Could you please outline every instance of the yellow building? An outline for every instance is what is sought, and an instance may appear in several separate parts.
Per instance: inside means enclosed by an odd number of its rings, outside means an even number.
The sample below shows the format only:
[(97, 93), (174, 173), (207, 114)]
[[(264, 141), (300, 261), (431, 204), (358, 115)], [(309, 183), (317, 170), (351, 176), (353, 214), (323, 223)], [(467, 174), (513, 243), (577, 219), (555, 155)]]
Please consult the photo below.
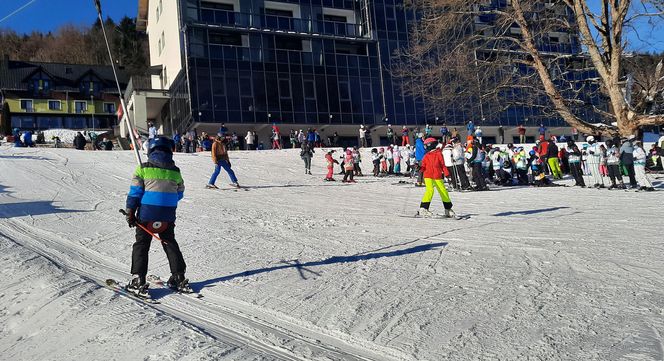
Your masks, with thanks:
[[(83, 129), (110, 129), (117, 124), (117, 110), (120, 105), (111, 66), (85, 65), (14, 61), (13, 61), (5, 57), (0, 62), (0, 103), (8, 103), (12, 128), (39, 130), (54, 128)], [(121, 70), (118, 75), (122, 83), (126, 83), (127, 76)]]

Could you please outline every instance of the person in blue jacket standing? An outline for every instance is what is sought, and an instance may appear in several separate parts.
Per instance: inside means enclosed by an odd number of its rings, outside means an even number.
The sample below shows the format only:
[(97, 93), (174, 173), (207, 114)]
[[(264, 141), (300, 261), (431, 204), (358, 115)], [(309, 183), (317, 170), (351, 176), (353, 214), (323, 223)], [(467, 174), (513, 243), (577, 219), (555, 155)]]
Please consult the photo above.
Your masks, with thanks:
[(137, 167), (134, 173), (126, 202), (126, 219), (130, 227), (141, 226), (136, 228), (135, 243), (133, 243), (131, 272), (134, 277), (126, 287), (128, 291), (133, 293), (140, 297), (148, 298), (146, 277), (148, 269), (148, 257), (151, 241), (154, 236), (145, 229), (153, 233), (158, 233), (167, 256), (172, 274), (167, 283), (169, 287), (182, 291), (190, 290), (188, 281), (185, 277), (186, 265), (174, 234), (177, 204), (183, 198), (185, 186), (179, 168), (174, 165), (173, 154), (174, 142), (168, 137), (157, 137), (150, 145), (148, 152), (148, 161)]
[(32, 136), (32, 132), (28, 131), (25, 131), (23, 135), (24, 138), (23, 141), (25, 147), (33, 147), (36, 145), (33, 143)]
[(421, 165), (422, 160), (427, 152), (424, 144), (423, 135), (419, 132), (415, 141), (415, 154), (416, 164), (418, 175), (416, 186), (424, 186), (423, 173), (419, 170)]

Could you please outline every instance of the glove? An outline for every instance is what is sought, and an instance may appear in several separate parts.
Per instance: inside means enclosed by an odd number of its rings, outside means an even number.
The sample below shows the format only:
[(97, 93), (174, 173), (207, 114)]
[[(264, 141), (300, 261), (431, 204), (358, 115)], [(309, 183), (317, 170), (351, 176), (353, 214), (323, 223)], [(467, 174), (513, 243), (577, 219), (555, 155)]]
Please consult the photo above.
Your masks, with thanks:
[(132, 228), (136, 226), (137, 220), (136, 222), (135, 211), (132, 209), (128, 209), (130, 208), (126, 209), (126, 220), (128, 224), (129, 227)]

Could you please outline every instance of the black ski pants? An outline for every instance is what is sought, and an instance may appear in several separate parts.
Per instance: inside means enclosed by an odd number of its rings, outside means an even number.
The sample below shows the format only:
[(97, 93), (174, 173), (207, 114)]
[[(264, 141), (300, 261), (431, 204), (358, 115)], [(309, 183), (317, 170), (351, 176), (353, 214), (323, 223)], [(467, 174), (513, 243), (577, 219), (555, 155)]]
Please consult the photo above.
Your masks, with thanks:
[(343, 180), (345, 183), (348, 179), (350, 181), (354, 181), (354, 170), (345, 170), (345, 172)]
[(470, 188), (470, 186), (468, 178), (466, 174), (466, 172), (464, 164), (458, 164), (454, 166), (454, 174), (457, 178), (457, 184), (459, 184), (462, 189), (466, 189)]
[(631, 187), (637, 187), (638, 185), (635, 176), (635, 172), (634, 165), (632, 164), (624, 164), (624, 166), (627, 171)]
[(623, 184), (623, 177), (618, 164), (611, 164), (607, 165), (608, 170), (608, 174), (612, 184), (613, 185), (615, 186), (617, 181), (619, 184)]
[(475, 182), (476, 188), (481, 190), (486, 188), (486, 184), (485, 181), (482, 167), (482, 163), (477, 162), (473, 162), (472, 165), (472, 171), (473, 181)]
[[(146, 277), (148, 270), (148, 257), (152, 236), (140, 227), (136, 227), (136, 242), (133, 244), (131, 274)], [(162, 243), (163, 248), (167, 256), (172, 274), (184, 274), (186, 270), (186, 265), (179, 247), (174, 235), (174, 223), (169, 223), (168, 227), (163, 232), (159, 233), (159, 237), (166, 243)]]
[(570, 170), (575, 180), (575, 185), (580, 186), (585, 186), (585, 183), (583, 177), (583, 172), (580, 163), (570, 163)]

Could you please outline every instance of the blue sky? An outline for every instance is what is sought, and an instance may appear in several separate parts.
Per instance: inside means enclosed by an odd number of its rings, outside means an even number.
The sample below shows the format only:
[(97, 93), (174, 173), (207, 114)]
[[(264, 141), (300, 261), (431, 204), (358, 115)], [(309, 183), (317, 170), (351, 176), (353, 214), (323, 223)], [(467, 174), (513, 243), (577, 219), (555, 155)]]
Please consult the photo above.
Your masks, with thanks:
[[(92, 25), (97, 17), (93, 0), (36, 0), (32, 4), (8, 19), (0, 23), (0, 28), (9, 28), (21, 33), (28, 33), (35, 30), (44, 32), (56, 30), (60, 26), (67, 23), (72, 23), (76, 25)], [(101, 0), (104, 17), (109, 16), (117, 21), (126, 15), (130, 17), (136, 17), (138, 0)], [(31, 0), (0, 0), (0, 19), (5, 17)]]
[[(34, 0), (34, 2), (23, 10), (4, 21), (0, 23), (0, 28), (9, 28), (21, 33), (28, 33), (34, 30), (46, 32), (56, 30), (61, 24), (70, 23), (81, 25), (91, 25), (96, 18), (96, 11), (92, 0)], [(643, 51), (664, 52), (664, 21), (660, 22), (658, 26), (654, 27), (648, 24), (649, 19), (642, 19), (637, 25), (637, 30), (642, 36), (636, 36), (636, 31), (630, 31), (627, 36), (629, 50), (643, 52)], [(126, 15), (132, 17), (136, 17), (138, 0), (101, 0), (105, 16), (109, 16), (116, 20)], [(30, 2), (32, 0), (0, 0), (0, 20), (15, 10)], [(595, 0), (588, 1), (593, 7)]]

